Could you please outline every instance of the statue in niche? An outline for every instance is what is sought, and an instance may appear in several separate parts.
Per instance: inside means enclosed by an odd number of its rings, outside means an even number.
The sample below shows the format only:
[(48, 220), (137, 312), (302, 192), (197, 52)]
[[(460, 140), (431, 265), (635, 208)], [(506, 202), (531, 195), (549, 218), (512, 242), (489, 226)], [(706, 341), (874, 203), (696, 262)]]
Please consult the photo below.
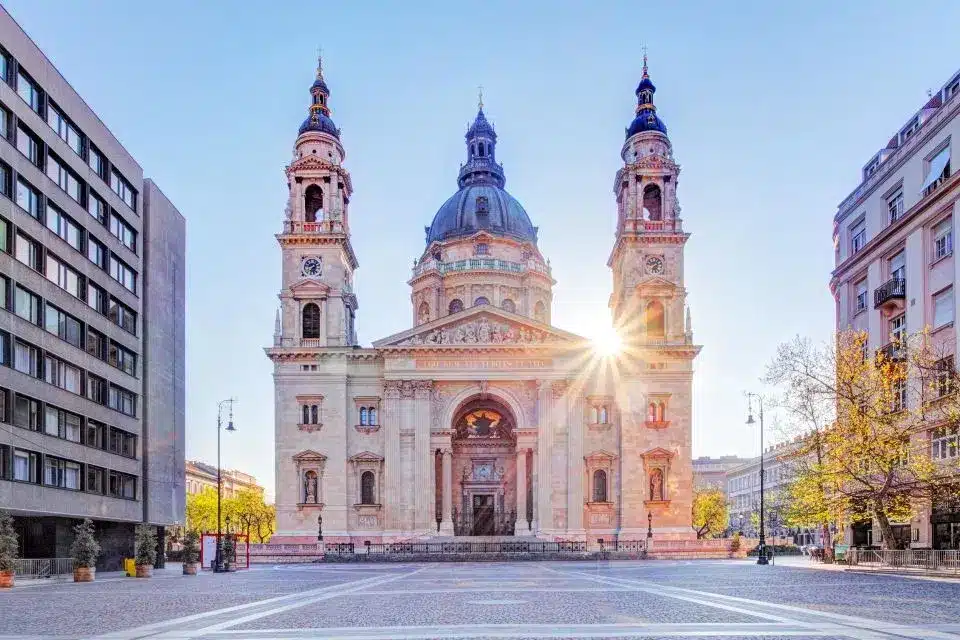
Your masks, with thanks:
[(660, 501), (664, 500), (663, 485), (663, 474), (661, 469), (655, 469), (651, 472), (650, 479), (650, 500), (655, 501)]
[(317, 497), (317, 474), (313, 471), (308, 471), (305, 476), (304, 484), (305, 492), (305, 503), (314, 504), (318, 502)]

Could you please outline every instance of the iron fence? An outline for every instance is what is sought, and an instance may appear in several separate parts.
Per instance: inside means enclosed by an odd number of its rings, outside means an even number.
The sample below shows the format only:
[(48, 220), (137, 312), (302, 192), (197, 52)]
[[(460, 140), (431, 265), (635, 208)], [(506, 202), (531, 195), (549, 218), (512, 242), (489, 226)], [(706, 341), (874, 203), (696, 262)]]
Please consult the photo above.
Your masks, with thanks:
[(456, 554), (544, 554), (581, 553), (589, 551), (587, 542), (499, 541), (497, 542), (415, 542), (375, 543), (360, 545), (352, 543), (334, 543), (325, 545), (325, 553), (329, 555), (345, 556), (356, 555), (433, 555)]
[(854, 549), (849, 550), (846, 555), (846, 560), (849, 565), (878, 570), (889, 569), (903, 569), (915, 571), (946, 573), (960, 575), (960, 550), (927, 550), (923, 549), (897, 550)]
[(14, 560), (15, 577), (22, 579), (41, 579), (50, 578), (60, 580), (65, 580), (73, 575), (73, 558), (45, 558), (43, 559), (18, 559)]

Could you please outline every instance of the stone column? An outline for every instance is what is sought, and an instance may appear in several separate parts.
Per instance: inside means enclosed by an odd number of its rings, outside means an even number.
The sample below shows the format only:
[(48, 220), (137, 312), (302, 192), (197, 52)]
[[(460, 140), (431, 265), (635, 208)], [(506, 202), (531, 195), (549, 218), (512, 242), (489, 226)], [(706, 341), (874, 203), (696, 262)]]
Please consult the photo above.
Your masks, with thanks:
[(454, 529), (452, 519), (452, 511), (453, 499), (452, 492), (453, 488), (452, 469), (452, 450), (446, 447), (442, 452), (442, 518), (440, 532), (443, 535), (454, 535)]
[(395, 534), (399, 528), (399, 515), (402, 488), (401, 480), (400, 431), (400, 381), (388, 380), (385, 384), (384, 392), (385, 398), (384, 407), (383, 424), (385, 448), (384, 463), (385, 470), (384, 499), (385, 525), (386, 532)]
[(431, 533), (436, 529), (435, 519), (432, 513), (434, 509), (434, 459), (431, 449), (431, 399), (432, 381), (414, 381), (414, 388), (414, 496), (414, 530)]
[(517, 497), (516, 504), (517, 513), (515, 527), (515, 535), (530, 535), (526, 514), (527, 514), (527, 473), (526, 466), (527, 448), (521, 448), (517, 450), (516, 469), (516, 491)]
[(584, 506), (583, 495), (584, 473), (583, 439), (585, 404), (584, 397), (578, 393), (577, 397), (568, 399), (567, 405), (568, 455), (567, 510), (567, 528), (569, 533), (576, 535), (581, 535), (585, 533), (583, 527), (583, 514)]
[(554, 384), (549, 381), (538, 381), (538, 415), (539, 419), (538, 432), (538, 444), (539, 464), (537, 470), (537, 493), (536, 497), (537, 511), (537, 517), (540, 529), (553, 530), (552, 499), (552, 487), (551, 466), (554, 426), (553, 416)]
[(536, 535), (539, 530), (539, 495), (538, 491), (539, 483), (538, 477), (539, 475), (538, 456), (537, 449), (531, 449), (532, 489), (532, 493), (531, 500), (533, 504), (532, 512), (531, 535)]

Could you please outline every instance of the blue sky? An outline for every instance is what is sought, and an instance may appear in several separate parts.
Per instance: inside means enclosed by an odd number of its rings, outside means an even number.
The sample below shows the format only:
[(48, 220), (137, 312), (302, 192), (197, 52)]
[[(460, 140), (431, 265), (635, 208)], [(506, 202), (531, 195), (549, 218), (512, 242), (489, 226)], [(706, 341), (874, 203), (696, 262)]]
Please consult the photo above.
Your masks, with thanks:
[(273, 492), (273, 401), (271, 367), (262, 350), (271, 340), (279, 283), (279, 250), (273, 235), (280, 230), (286, 194), (283, 172), (309, 101), (317, 47), (322, 45), (334, 119), (340, 128), (355, 189), (351, 223), (357, 256), (358, 330), (362, 345), (409, 327), (409, 265), (423, 250), (423, 227), (454, 190), (465, 128), (476, 112), (477, 85), (484, 85), (485, 111), (496, 127), (509, 191), (521, 201), (540, 230), (540, 247), (555, 269), (554, 320), (559, 327), (588, 336), (609, 320), (606, 304), (612, 281), (606, 265), (616, 221), (612, 188), (625, 128), (632, 116), (644, 42), (648, 47), (657, 103), (682, 167), (678, 191), (687, 231), (686, 275), (696, 340), (705, 346), (695, 365), (694, 455), (756, 454), (757, 434), (745, 425), (744, 390), (760, 390), (758, 379), (778, 344), (798, 334), (827, 339), (835, 316), (827, 285), (832, 264), (831, 221), (837, 203), (857, 185), (860, 167), (960, 65), (956, 27), (960, 20), (960, 3), (913, 1), (907, 11), (900, 2), (684, 3), (225, 2), (99, 3), (7, 0), (6, 7), (188, 219), (187, 456), (215, 462), (216, 401), (235, 395), (237, 432), (224, 437), (224, 465), (252, 472)]

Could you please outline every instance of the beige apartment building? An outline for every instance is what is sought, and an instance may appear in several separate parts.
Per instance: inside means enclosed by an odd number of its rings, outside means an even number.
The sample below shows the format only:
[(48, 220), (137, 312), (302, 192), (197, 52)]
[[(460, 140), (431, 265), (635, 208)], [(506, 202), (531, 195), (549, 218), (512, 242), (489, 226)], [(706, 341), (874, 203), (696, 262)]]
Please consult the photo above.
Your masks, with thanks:
[[(199, 494), (208, 488), (216, 490), (217, 486), (217, 467), (200, 461), (186, 461), (185, 483), (187, 495)], [(233, 498), (239, 491), (250, 490), (263, 494), (265, 489), (258, 484), (254, 476), (237, 470), (229, 469), (221, 469), (222, 498)]]
[[(868, 332), (870, 349), (892, 349), (897, 338), (930, 328), (933, 342), (947, 355), (952, 368), (957, 340), (957, 298), (955, 292), (958, 265), (953, 252), (954, 207), (960, 193), (960, 176), (952, 170), (952, 152), (960, 138), (960, 72), (955, 74), (918, 110), (862, 168), (860, 183), (839, 206), (835, 219), (834, 236), (836, 263), (830, 285), (836, 301), (836, 325), (838, 330), (854, 329)], [(916, 548), (960, 549), (960, 504), (927, 504), (912, 521), (895, 524), (896, 537)], [(958, 452), (957, 431), (931, 425), (930, 431), (917, 435), (918, 441), (937, 461), (956, 467)], [(847, 530), (848, 542), (860, 545), (881, 543), (874, 537), (872, 523), (862, 523)]]

